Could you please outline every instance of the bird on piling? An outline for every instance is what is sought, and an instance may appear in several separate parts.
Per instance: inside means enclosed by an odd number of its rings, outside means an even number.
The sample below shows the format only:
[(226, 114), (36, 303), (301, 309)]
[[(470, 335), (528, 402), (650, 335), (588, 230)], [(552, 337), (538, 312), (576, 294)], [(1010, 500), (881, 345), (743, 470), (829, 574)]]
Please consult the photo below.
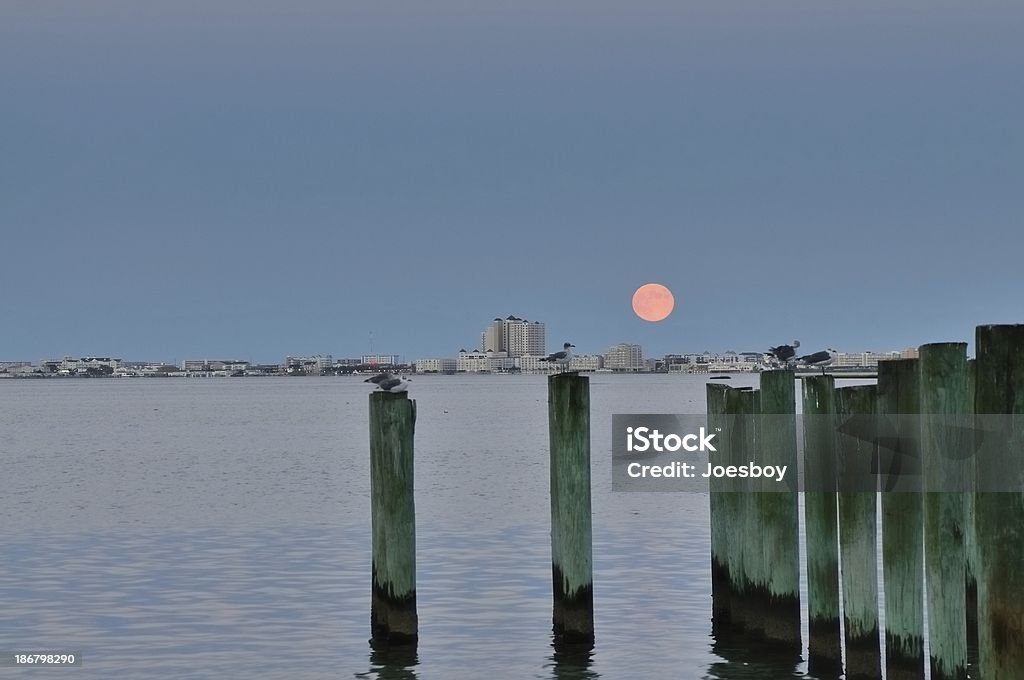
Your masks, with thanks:
[(794, 358), (796, 353), (796, 349), (800, 347), (800, 341), (794, 340), (790, 346), (785, 344), (768, 348), (768, 354), (775, 358), (779, 364), (787, 367)]
[(400, 378), (389, 373), (382, 373), (367, 379), (363, 382), (375, 384), (381, 391), (393, 393), (407, 392), (408, 388), (408, 383)]
[(558, 352), (551, 353), (546, 357), (539, 359), (543, 362), (549, 362), (557, 364), (563, 372), (569, 364), (572, 356), (572, 349), (576, 346), (568, 342), (563, 344), (563, 350)]
[(823, 376), (825, 373), (825, 368), (835, 362), (838, 353), (833, 348), (828, 349), (799, 357), (795, 360), (806, 366), (821, 367)]

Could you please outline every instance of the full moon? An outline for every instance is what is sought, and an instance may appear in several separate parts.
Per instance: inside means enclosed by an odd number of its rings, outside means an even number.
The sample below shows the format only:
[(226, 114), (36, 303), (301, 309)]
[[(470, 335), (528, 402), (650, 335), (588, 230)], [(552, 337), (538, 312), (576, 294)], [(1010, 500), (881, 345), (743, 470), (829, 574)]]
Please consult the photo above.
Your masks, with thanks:
[(648, 283), (638, 288), (632, 296), (632, 307), (637, 316), (646, 321), (655, 322), (663, 320), (670, 315), (674, 307), (674, 298), (672, 292), (665, 286), (655, 283)]

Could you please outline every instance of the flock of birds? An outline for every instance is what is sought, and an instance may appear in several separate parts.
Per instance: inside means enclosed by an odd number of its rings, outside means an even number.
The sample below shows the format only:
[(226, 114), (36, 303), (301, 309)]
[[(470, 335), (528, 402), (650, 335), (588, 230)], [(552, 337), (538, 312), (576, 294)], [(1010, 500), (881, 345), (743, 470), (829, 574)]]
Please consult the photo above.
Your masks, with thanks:
[[(785, 344), (769, 348), (767, 355), (771, 357), (774, 365), (786, 367), (793, 367), (799, 365), (810, 367), (821, 367), (823, 374), (826, 367), (834, 363), (837, 357), (837, 351), (831, 348), (801, 356), (796, 355), (800, 342), (795, 339), (792, 344)], [(381, 373), (363, 381), (374, 384), (379, 390), (392, 393), (408, 392), (409, 382), (400, 377), (389, 373)], [(539, 360), (557, 365), (563, 370), (567, 369), (572, 357), (572, 349), (576, 346), (571, 343), (565, 342), (561, 351), (552, 353)]]

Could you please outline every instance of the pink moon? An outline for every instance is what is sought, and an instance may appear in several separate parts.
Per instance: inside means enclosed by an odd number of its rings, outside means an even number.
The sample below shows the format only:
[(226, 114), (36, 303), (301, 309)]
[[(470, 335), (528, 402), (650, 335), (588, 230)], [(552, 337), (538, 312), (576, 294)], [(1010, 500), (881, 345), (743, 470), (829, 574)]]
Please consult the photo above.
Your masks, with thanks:
[(634, 293), (632, 299), (632, 307), (637, 316), (642, 319), (651, 322), (662, 321), (670, 315), (674, 308), (674, 297), (671, 291), (663, 285), (655, 283), (648, 283), (638, 288)]

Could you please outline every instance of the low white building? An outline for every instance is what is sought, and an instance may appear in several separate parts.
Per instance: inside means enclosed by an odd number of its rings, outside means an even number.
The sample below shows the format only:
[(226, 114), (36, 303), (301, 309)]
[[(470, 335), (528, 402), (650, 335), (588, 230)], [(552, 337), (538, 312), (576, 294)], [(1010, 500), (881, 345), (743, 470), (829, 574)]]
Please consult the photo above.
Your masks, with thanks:
[(398, 354), (377, 354), (375, 355), (362, 355), (361, 360), (362, 364), (373, 366), (394, 366), (400, 364), (400, 359)]
[(90, 356), (75, 358), (66, 355), (61, 362), (43, 362), (52, 365), (56, 364), (57, 372), (62, 374), (69, 375), (81, 373), (87, 373), (91, 371), (100, 371), (113, 373), (118, 369), (121, 363), (121, 359), (117, 358)]
[(204, 359), (200, 360), (183, 360), (181, 363), (181, 370), (187, 372), (194, 372), (198, 373), (232, 370), (232, 366), (242, 370), (249, 365), (248, 361), (233, 359)]
[(456, 360), (456, 372), (479, 373), (508, 372), (516, 369), (516, 359), (510, 357), (504, 352), (461, 351)]
[(420, 373), (450, 373), (459, 370), (456, 358), (427, 358), (425, 359), (419, 359), (414, 362), (415, 372)]
[(901, 352), (897, 351), (885, 352), (876, 352), (866, 351), (864, 352), (839, 352), (836, 359), (835, 366), (848, 367), (877, 367), (879, 360), (897, 359), (901, 358)]
[(569, 365), (569, 369), (575, 371), (596, 371), (604, 368), (604, 356), (597, 354), (591, 355), (573, 355), (570, 360)]
[(43, 372), (41, 368), (27, 361), (4, 361), (0, 363), (0, 376), (8, 377), (17, 376), (30, 375)]
[(519, 369), (524, 373), (549, 373), (557, 370), (557, 366), (544, 360), (548, 355), (532, 354), (518, 357)]
[(546, 374), (560, 371), (564, 368), (568, 370), (587, 372), (600, 370), (603, 366), (604, 357), (600, 355), (573, 355), (570, 359), (568, 366), (564, 367), (558, 363), (545, 361), (548, 355), (525, 355), (518, 358), (518, 366), (522, 373), (537, 373)]

